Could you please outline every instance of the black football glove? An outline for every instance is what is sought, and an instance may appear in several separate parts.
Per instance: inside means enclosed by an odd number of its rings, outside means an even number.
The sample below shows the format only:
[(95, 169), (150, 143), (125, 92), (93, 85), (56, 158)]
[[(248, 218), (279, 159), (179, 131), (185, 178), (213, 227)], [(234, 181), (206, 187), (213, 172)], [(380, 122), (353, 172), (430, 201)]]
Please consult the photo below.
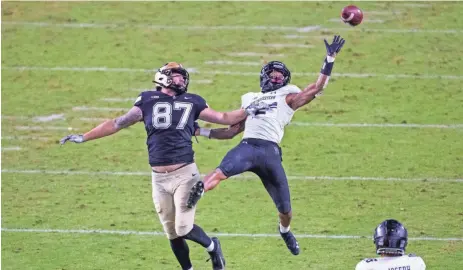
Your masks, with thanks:
[(328, 44), (328, 43), (325, 38), (324, 41), (326, 48), (328, 57), (329, 56), (335, 56), (333, 55), (339, 53), (345, 42), (345, 40), (338, 35), (335, 35), (331, 44)]

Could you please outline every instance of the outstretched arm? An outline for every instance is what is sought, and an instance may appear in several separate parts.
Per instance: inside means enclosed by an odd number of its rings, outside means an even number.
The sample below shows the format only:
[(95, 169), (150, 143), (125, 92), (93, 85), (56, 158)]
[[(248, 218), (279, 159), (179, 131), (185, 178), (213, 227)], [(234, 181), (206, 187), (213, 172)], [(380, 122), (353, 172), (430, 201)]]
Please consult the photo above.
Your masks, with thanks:
[(133, 106), (126, 114), (117, 118), (111, 120), (107, 120), (102, 123), (96, 127), (86, 133), (82, 135), (71, 134), (61, 139), (60, 142), (62, 144), (66, 143), (67, 141), (71, 141), (76, 143), (80, 143), (100, 138), (111, 135), (115, 133), (124, 128), (131, 126), (139, 121), (143, 118), (141, 109), (137, 106)]
[(287, 104), (294, 110), (295, 110), (307, 104), (317, 97), (327, 85), (330, 77), (334, 62), (336, 56), (340, 51), (345, 42), (345, 40), (339, 36), (335, 36), (331, 45), (325, 40), (324, 40), (327, 51), (327, 55), (325, 59), (318, 78), (316, 82), (310, 84), (306, 87), (300, 93), (287, 95), (286, 100)]
[(219, 128), (215, 129), (201, 128), (196, 129), (195, 134), (195, 135), (199, 136), (203, 136), (212, 139), (224, 140), (225, 139), (231, 139), (233, 138), (244, 130), (245, 122), (245, 120), (244, 120), (240, 122), (227, 128)]
[(218, 112), (210, 108), (205, 108), (207, 109), (202, 110), (200, 114), (199, 115), (199, 119), (209, 122), (218, 124), (227, 125), (233, 125), (241, 121), (246, 118), (247, 115), (245, 111), (246, 110), (240, 109), (229, 112)]

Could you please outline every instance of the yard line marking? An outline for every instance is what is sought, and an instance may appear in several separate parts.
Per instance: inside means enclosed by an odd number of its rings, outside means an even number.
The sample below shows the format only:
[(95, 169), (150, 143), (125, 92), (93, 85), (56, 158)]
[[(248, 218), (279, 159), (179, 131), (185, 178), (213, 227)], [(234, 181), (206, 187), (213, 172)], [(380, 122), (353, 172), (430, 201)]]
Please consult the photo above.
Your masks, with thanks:
[(128, 108), (117, 108), (99, 107), (91, 107), (83, 106), (79, 106), (77, 107), (73, 107), (72, 110), (75, 111), (110, 111), (128, 111)]
[(190, 83), (195, 84), (195, 83), (198, 84), (209, 84), (213, 83), (213, 80), (204, 79), (196, 80), (197, 79), (190, 81)]
[(65, 120), (64, 114), (51, 114), (53, 115), (43, 116), (38, 116), (33, 118), (33, 121), (36, 122), (49, 122), (55, 120)]
[(1, 139), (4, 140), (32, 140), (49, 141), (54, 139), (52, 139), (47, 137), (31, 136), (2, 136)]
[(398, 5), (412, 7), (430, 7), (433, 5), (429, 4), (425, 4), (413, 3), (393, 3), (394, 5)]
[[(333, 123), (313, 122), (293, 121), (288, 125), (297, 126), (308, 126), (331, 127), (338, 127), (367, 128), (371, 127), (384, 128), (425, 128), (448, 129), (458, 129), (463, 128), (463, 124), (426, 124), (404, 123)], [(119, 108), (97, 107), (75, 107), (75, 110), (80, 111), (89, 111), (93, 110), (98, 111), (121, 111), (129, 109), (127, 108)], [(77, 118), (81, 121), (94, 122), (100, 122), (112, 119), (111, 117), (106, 118), (86, 117)], [(133, 101), (133, 98), (105, 98), (101, 100), (112, 102), (118, 102)], [(30, 120), (34, 118), (21, 116), (2, 116), (2, 118), (18, 120)]]
[(369, 15), (392, 15), (399, 14), (403, 13), (403, 11), (397, 10), (389, 10), (385, 11), (367, 11), (363, 12), (364, 14)]
[[(436, 178), (432, 177), (412, 178), (386, 177), (373, 177), (351, 176), (343, 176), (339, 177), (333, 176), (306, 176), (302, 175), (298, 176), (297, 175), (293, 176), (290, 175), (286, 177), (291, 180), (316, 180), (355, 181), (394, 181), (417, 182), (463, 182), (463, 179)], [(146, 171), (123, 171), (119, 172), (109, 171), (86, 171), (64, 170), (33, 170), (11, 169), (2, 169), (1, 173), (36, 174), (45, 174), (68, 175), (97, 175), (120, 176), (150, 176), (152, 172)], [(247, 179), (257, 179), (257, 176), (249, 175), (242, 175), (244, 174), (232, 177)], [(202, 174), (203, 178), (206, 175)]]
[[(245, 26), (233, 25), (211, 26), (183, 26), (161, 25), (139, 24), (125, 24), (83, 23), (60, 23), (38, 22), (10, 21), (3, 21), (1, 25), (17, 25), (22, 26), (45, 27), (81, 28), (143, 28), (169, 30), (184, 30), (188, 31), (192, 30), (199, 31), (226, 30), (233, 30), (266, 31), (277, 31), (288, 32), (292, 31), (297, 32), (330, 31), (338, 31), (353, 30), (350, 28), (325, 28), (319, 25), (302, 27), (288, 26)], [(433, 33), (435, 34), (450, 33), (454, 34), (463, 32), (463, 29), (372, 29), (364, 28), (360, 31), (375, 32), (402, 33)], [(424, 7), (423, 4), (413, 4), (422, 7)], [(426, 5), (427, 8), (430, 5)]]
[(304, 28), (292, 26), (251, 26), (229, 25), (207, 26), (203, 26), (199, 25), (195, 26), (179, 25), (180, 26), (170, 25), (163, 25), (141, 24), (113, 23), (62, 23), (40, 22), (12, 21), (3, 21), (2, 24), (9, 25), (31, 26), (38, 27), (52, 27), (75, 28), (143, 28), (165, 30), (193, 30), (197, 31), (220, 30), (238, 30), (261, 31), (297, 31)]
[[(386, 21), (379, 19), (366, 19), (361, 22), (363, 23), (383, 23)], [(331, 22), (341, 22), (343, 21), (339, 18), (332, 18), (327, 21)]]
[(78, 119), (82, 121), (93, 122), (101, 122), (112, 119), (110, 118), (94, 118), (82, 117)]
[(74, 130), (78, 130), (78, 128), (69, 127), (51, 126), (15, 126), (15, 129), (20, 130), (67, 130), (69, 131)]
[(232, 61), (218, 60), (216, 61), (205, 61), (204, 64), (211, 65), (235, 65), (252, 66), (261, 66), (264, 64), (260, 62), (248, 62)]
[(303, 126), (313, 126), (336, 127), (372, 127), (389, 128), (393, 128), (397, 127), (402, 128), (441, 128), (456, 129), (463, 128), (463, 124), (408, 124), (410, 123), (405, 124), (401, 124), (385, 123), (381, 124), (367, 123), (319, 123), (301, 122), (295, 121), (290, 123), (290, 125)]
[(135, 100), (135, 98), (103, 98), (100, 100), (108, 102), (130, 102), (128, 101), (134, 102)]
[[(433, 34), (431, 33), (438, 34), (454, 34), (463, 33), (463, 29), (384, 29), (378, 28), (380, 29), (368, 28), (364, 28), (360, 29), (356, 29), (355, 31), (369, 32), (388, 33), (420, 33)], [(342, 28), (325, 28), (319, 30), (326, 32), (349, 31), (354, 31), (353, 27), (348, 26), (350, 27)]]
[[(443, 79), (462, 80), (463, 76), (459, 75), (444, 75), (428, 74), (420, 75), (398, 74), (386, 74), (364, 73), (333, 73), (332, 76), (342, 77), (361, 78), (372, 78), (395, 79)], [(2, 69), (9, 69), (22, 70), (26, 69), (37, 70), (64, 71), (70, 70), (79, 71), (100, 71), (100, 68), (88, 67), (70, 67), (66, 68), (60, 67), (59, 69), (47, 67), (14, 67), (2, 66)], [(195, 69), (192, 73), (200, 74), (217, 75), (226, 75), (249, 76), (258, 76), (260, 72), (247, 72), (223, 70), (206, 71), (202, 71)], [(121, 72), (131, 71), (129, 72), (138, 71), (147, 71), (143, 69), (117, 68), (105, 68), (104, 72), (105, 71), (110, 72), (114, 71)], [(300, 72), (294, 72), (293, 75), (298, 76), (318, 76), (320, 73)], [(249, 53), (236, 53), (239, 54), (244, 54), (240, 56), (243, 56)], [(266, 54), (261, 54), (259, 55), (263, 56)], [(280, 56), (275, 54), (274, 56)]]
[[(1, 230), (5, 232), (34, 233), (53, 233), (76, 234), (104, 234), (127, 235), (142, 235), (161, 236), (165, 236), (165, 232), (149, 231), (121, 230), (88, 229), (47, 229), (25, 228), (2, 228)], [(209, 232), (206, 234), (215, 236), (228, 237), (258, 238), (281, 238), (280, 234), (262, 233), (255, 234), (251, 233), (243, 233)], [(310, 234), (295, 234), (296, 237), (301, 238), (309, 238), (332, 239), (368, 239), (372, 236), (346, 235), (332, 235)], [(451, 237), (447, 238), (441, 237), (428, 237), (410, 237), (407, 239), (414, 241), (463, 241), (463, 238), (457, 237)]]
[(2, 115), (1, 117), (2, 119), (13, 120), (27, 120), (31, 119), (30, 117), (22, 116), (16, 116)]
[(282, 54), (270, 54), (266, 53), (248, 52), (231, 52), (226, 54), (229, 56), (240, 57), (249, 57), (253, 56), (264, 57), (283, 57), (286, 55)]
[(1, 151), (3, 152), (4, 151), (18, 151), (22, 150), (22, 148), (18, 146), (12, 146), (10, 147), (1, 147)]
[(329, 40), (328, 39), (332, 38), (332, 36), (324, 35), (326, 36), (320, 35), (312, 35), (308, 36), (304, 35), (298, 35), (292, 34), (294, 35), (285, 35), (284, 38), (287, 39), (317, 39), (321, 40), (325, 39)]
[(254, 46), (262, 47), (277, 48), (314, 48), (314, 45), (304, 44), (283, 44), (277, 43), (279, 44), (254, 44)]

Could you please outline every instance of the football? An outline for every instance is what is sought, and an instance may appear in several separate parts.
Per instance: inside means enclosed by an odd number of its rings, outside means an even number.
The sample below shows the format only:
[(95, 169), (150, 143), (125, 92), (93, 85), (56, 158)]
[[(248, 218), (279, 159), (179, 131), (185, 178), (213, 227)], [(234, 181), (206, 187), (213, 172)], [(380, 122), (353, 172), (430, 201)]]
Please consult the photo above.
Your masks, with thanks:
[(350, 5), (343, 8), (341, 14), (341, 18), (344, 23), (347, 23), (352, 26), (356, 26), (360, 24), (362, 22), (363, 18), (363, 12), (358, 7), (353, 5)]

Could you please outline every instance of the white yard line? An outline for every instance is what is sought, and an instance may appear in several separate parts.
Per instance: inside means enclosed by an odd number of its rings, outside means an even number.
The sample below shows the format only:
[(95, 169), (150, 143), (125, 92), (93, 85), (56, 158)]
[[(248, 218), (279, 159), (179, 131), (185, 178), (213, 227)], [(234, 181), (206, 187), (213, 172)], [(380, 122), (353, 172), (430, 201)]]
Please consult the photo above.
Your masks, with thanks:
[(433, 6), (430, 4), (414, 3), (403, 3), (391, 2), (391, 4), (396, 5), (411, 7), (423, 7), (425, 8)]
[[(386, 74), (364, 73), (333, 73), (332, 76), (340, 77), (361, 78), (371, 78), (394, 79), (438, 79), (461, 80), (463, 79), (463, 76), (459, 75), (446, 75), (428, 74), (420, 75), (398, 74)], [(90, 67), (70, 67), (66, 68), (60, 67), (59, 69), (47, 67), (14, 67), (2, 66), (2, 69), (7, 69), (22, 70), (27, 69), (38, 70), (61, 71), (71, 70), (80, 71), (100, 71), (100, 68)], [(192, 73), (212, 75), (225, 75), (248, 76), (258, 76), (260, 72), (247, 72), (223, 70), (205, 71), (196, 70)], [(104, 71), (111, 72), (115, 71), (120, 72), (147, 71), (142, 69), (118, 68), (105, 68)], [(316, 76), (320, 74), (316, 73), (308, 73), (294, 72), (293, 75), (298, 76)], [(242, 56), (247, 56), (245, 55), (249, 53), (236, 53)], [(261, 54), (261, 56), (268, 55), (266, 54)], [(278, 55), (270, 55), (273, 56), (280, 56)]]
[(297, 31), (304, 28), (291, 26), (252, 26), (230, 25), (206, 26), (196, 25), (198, 26), (186, 25), (181, 25), (177, 26), (173, 25), (163, 25), (143, 24), (111, 23), (63, 23), (41, 22), (10, 21), (3, 21), (2, 25), (14, 25), (38, 27), (49, 27), (72, 28), (143, 28), (150, 29), (169, 30), (206, 31), (229, 30), (254, 31)]
[(209, 84), (213, 83), (213, 80), (203, 79), (193, 79), (195, 80), (191, 80), (190, 83), (193, 84)]
[(110, 112), (117, 111), (127, 111), (131, 108), (119, 108), (101, 107), (91, 107), (83, 106), (79, 106), (77, 107), (73, 107), (72, 110), (75, 111), (106, 111)]
[(78, 119), (81, 121), (90, 122), (101, 122), (112, 119), (110, 117), (106, 118), (98, 118), (86, 117), (82, 117)]
[(413, 123), (407, 124), (400, 124), (384, 123), (380, 124), (368, 123), (319, 123), (301, 122), (295, 121), (290, 123), (290, 125), (303, 126), (313, 126), (336, 127), (359, 127), (357, 128), (366, 127), (392, 128), (428, 128), (451, 129), (458, 129), (463, 128), (463, 124), (411, 124)]
[(266, 53), (250, 52), (231, 52), (226, 54), (229, 56), (238, 57), (284, 57), (284, 54), (270, 54)]
[(101, 100), (103, 101), (110, 102), (134, 102), (136, 98), (102, 98)]
[(47, 137), (31, 136), (2, 136), (1, 139), (4, 140), (32, 140), (49, 141), (54, 139), (52, 139)]
[(53, 115), (43, 116), (38, 116), (33, 118), (33, 121), (36, 122), (48, 122), (56, 120), (65, 120), (64, 114), (51, 114)]
[[(451, 129), (459, 129), (463, 128), (463, 124), (423, 124), (407, 123), (403, 124), (397, 123), (334, 123), (312, 122), (294, 121), (289, 124), (295, 126), (306, 126), (329, 127), (338, 127), (361, 128), (420, 128)], [(99, 107), (87, 107), (74, 107), (73, 109), (77, 111), (122, 111), (130, 109), (128, 108), (121, 108)], [(111, 119), (111, 117), (105, 118), (81, 117), (77, 120), (88, 122), (101, 122), (106, 120)], [(120, 102), (133, 101), (133, 98), (105, 98), (101, 100), (112, 102)], [(6, 116), (2, 116), (2, 118), (18, 120), (30, 120), (35, 118), (26, 117)], [(21, 129), (26, 129), (24, 128), (18, 128)]]
[[(431, 177), (411, 178), (389, 177), (373, 177), (351, 176), (343, 176), (339, 177), (335, 176), (306, 176), (302, 175), (298, 176), (296, 175), (292, 176), (290, 175), (286, 177), (290, 180), (301, 180), (305, 181), (320, 180), (349, 181), (394, 181), (417, 182), (459, 182), (463, 183), (463, 179), (455, 178), (439, 178)], [(120, 176), (149, 176), (152, 174), (148, 171), (123, 171), (119, 172), (109, 171), (86, 171), (64, 170), (32, 170), (10, 169), (2, 169), (1, 173), (24, 174), (41, 174), (64, 175), (97, 175)], [(249, 175), (239, 175), (233, 177), (245, 179), (257, 179), (257, 176)]]
[(328, 40), (333, 37), (329, 35), (301, 35), (293, 34), (291, 35), (285, 35), (284, 38), (287, 39), (317, 39), (321, 40), (326, 39)]
[(215, 61), (205, 61), (204, 64), (209, 65), (231, 65), (250, 66), (259, 66), (259, 67), (263, 65), (263, 63), (257, 61), (255, 62), (251, 62), (235, 61), (217, 60)]
[(10, 147), (1, 147), (1, 151), (3, 152), (4, 151), (18, 151), (22, 150), (22, 148), (18, 146), (12, 146)]
[[(53, 229), (21, 228), (2, 228), (1, 230), (5, 232), (30, 233), (51, 233), (74, 234), (101, 234), (124, 235), (138, 235), (161, 236), (165, 236), (164, 232), (151, 231), (118, 230), (88, 229)], [(280, 234), (264, 233), (252, 234), (254, 233), (242, 233), (208, 232), (208, 235), (224, 237), (260, 238), (277, 238), (281, 237)], [(338, 235), (304, 234), (294, 234), (298, 238), (309, 238), (332, 239), (368, 239), (372, 236), (346, 235)], [(463, 241), (463, 238), (459, 237), (410, 237), (407, 239), (414, 241)]]
[(261, 44), (255, 44), (253, 45), (259, 47), (276, 48), (314, 48), (314, 45), (304, 44), (284, 44), (279, 43), (273, 44), (263, 44), (259, 43)]
[[(383, 23), (386, 21), (379, 19), (365, 19), (361, 22), (364, 23)], [(332, 18), (327, 21), (332, 22), (336, 22), (343, 23), (341, 19), (342, 18)]]
[(20, 130), (67, 130), (69, 131), (74, 130), (78, 130), (78, 128), (69, 127), (51, 126), (15, 126), (15, 129)]
[(384, 11), (364, 11), (363, 13), (366, 15), (392, 15), (399, 14), (403, 13), (403, 11), (397, 10), (386, 10)]
[[(340, 28), (326, 28), (318, 25), (314, 25), (302, 27), (268, 26), (245, 26), (233, 25), (211, 26), (183, 26), (161, 25), (139, 24), (124, 24), (86, 23), (61, 23), (39, 22), (7, 21), (3, 21), (1, 25), (13, 25), (39, 27), (79, 28), (141, 28), (167, 30), (180, 30), (189, 31), (193, 30), (198, 31), (213, 31), (230, 30), (253, 31), (267, 31), (298, 32), (329, 31), (338, 31), (353, 30), (352, 27)], [(435, 34), (452, 33), (463, 33), (463, 29), (374, 29), (362, 28), (361, 31), (373, 32), (396, 33), (431, 33)], [(431, 7), (427, 4), (402, 4), (406, 6)], [(355, 29), (355, 31), (359, 31), (359, 29)]]

